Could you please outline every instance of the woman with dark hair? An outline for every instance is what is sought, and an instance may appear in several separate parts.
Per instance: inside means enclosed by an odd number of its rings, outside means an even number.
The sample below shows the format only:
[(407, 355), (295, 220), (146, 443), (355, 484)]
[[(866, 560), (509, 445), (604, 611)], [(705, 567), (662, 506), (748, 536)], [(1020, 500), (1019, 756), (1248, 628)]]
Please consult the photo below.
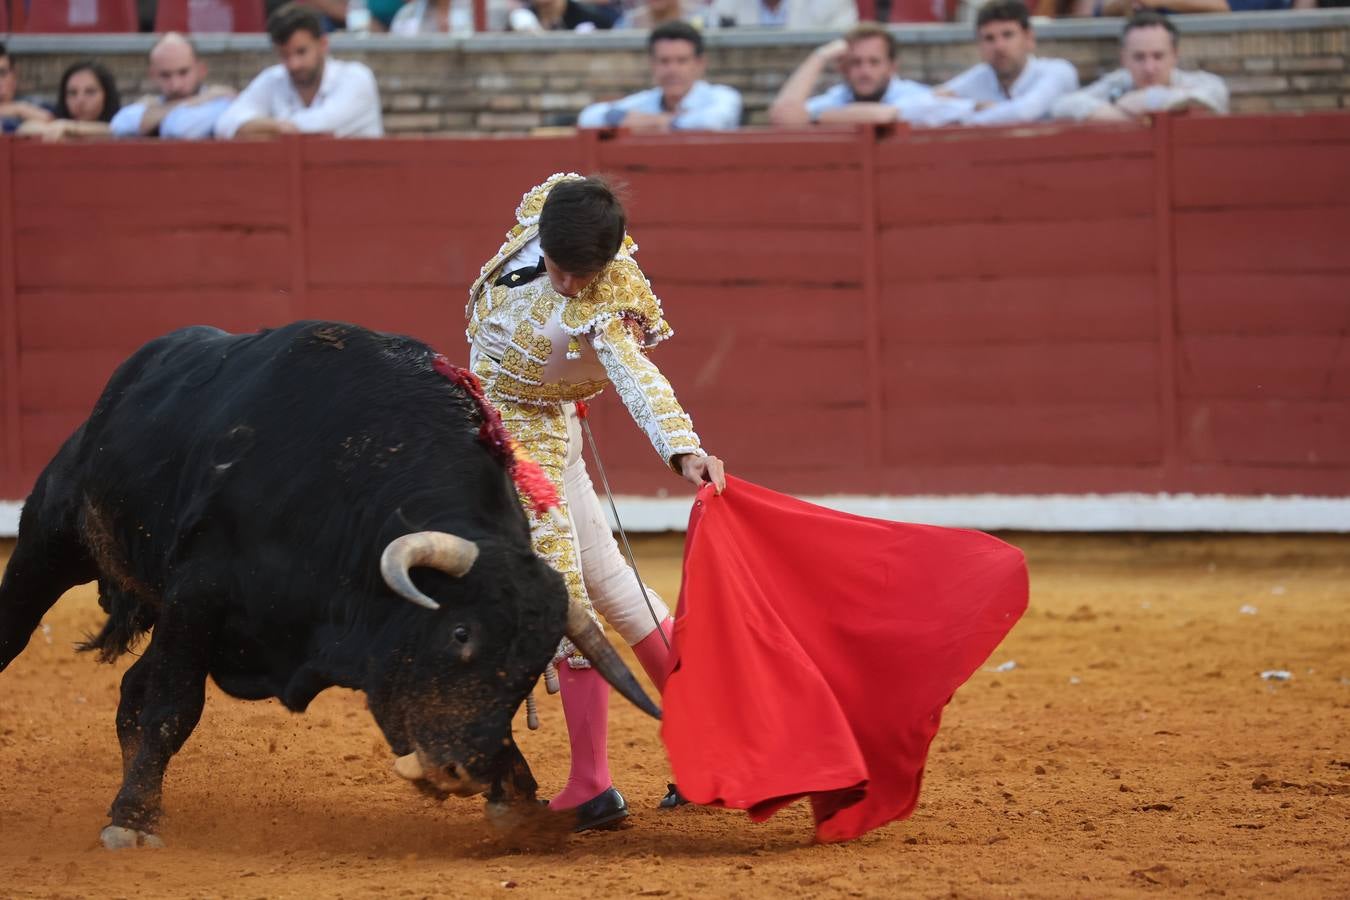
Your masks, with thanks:
[(120, 95), (113, 75), (103, 64), (90, 60), (73, 63), (62, 73), (56, 107), (56, 120), (45, 123), (27, 122), (17, 133), (49, 141), (105, 137), (109, 135), (109, 122), (121, 106)]

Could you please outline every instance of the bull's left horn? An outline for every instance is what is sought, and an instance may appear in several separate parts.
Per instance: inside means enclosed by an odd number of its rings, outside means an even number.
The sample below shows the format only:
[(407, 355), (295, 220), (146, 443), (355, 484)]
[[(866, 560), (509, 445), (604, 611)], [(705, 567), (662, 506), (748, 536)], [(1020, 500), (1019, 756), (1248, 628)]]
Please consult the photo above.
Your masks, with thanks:
[(658, 720), (662, 717), (660, 708), (648, 698), (637, 681), (580, 602), (573, 600), (569, 605), (566, 630), (566, 635), (590, 662), (595, 669), (623, 696), (640, 709)]
[(479, 553), (476, 543), (445, 532), (425, 531), (401, 536), (388, 544), (382, 554), (380, 566), (383, 579), (394, 592), (413, 603), (431, 610), (439, 610), (439, 604), (419, 590), (413, 583), (410, 576), (411, 568), (419, 566), (434, 568), (459, 578), (469, 572)]

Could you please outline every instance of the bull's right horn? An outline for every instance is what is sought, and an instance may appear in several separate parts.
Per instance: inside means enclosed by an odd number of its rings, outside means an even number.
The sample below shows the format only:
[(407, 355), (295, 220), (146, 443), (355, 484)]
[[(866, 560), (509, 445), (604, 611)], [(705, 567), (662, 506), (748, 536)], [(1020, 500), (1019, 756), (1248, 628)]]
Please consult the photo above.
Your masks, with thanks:
[(661, 718), (661, 709), (649, 699), (627, 667), (580, 602), (572, 600), (569, 605), (566, 630), (566, 635), (590, 662), (595, 669), (623, 696), (644, 712), (657, 719)]
[(479, 552), (475, 543), (445, 532), (425, 531), (404, 535), (390, 542), (382, 553), (380, 568), (385, 583), (397, 594), (413, 603), (431, 610), (439, 610), (439, 604), (419, 590), (411, 580), (410, 571), (413, 567), (422, 566), (433, 568), (459, 578), (469, 571), (476, 560)]

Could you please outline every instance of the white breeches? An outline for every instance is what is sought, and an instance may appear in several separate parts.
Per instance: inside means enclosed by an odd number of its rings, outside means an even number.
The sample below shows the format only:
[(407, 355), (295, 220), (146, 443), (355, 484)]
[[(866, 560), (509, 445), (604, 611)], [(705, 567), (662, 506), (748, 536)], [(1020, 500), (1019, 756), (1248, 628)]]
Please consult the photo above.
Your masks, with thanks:
[(644, 600), (636, 575), (625, 559), (608, 525), (601, 503), (590, 480), (582, 453), (583, 438), (575, 404), (566, 402), (563, 406), (567, 423), (567, 455), (564, 473), (564, 501), (571, 521), (574, 544), (586, 590), (593, 607), (629, 645), (636, 644), (656, 629), (656, 622), (669, 617), (669, 609), (660, 596), (648, 586), (645, 591), (656, 616)]

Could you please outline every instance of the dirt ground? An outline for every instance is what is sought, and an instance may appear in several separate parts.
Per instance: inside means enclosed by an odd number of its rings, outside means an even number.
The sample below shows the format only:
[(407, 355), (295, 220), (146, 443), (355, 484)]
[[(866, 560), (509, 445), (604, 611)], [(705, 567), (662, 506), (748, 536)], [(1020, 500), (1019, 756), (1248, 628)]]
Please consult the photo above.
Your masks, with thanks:
[[(334, 688), (298, 717), (275, 704), (235, 702), (211, 688), (201, 725), (170, 768), (166, 784), (165, 850), (107, 852), (96, 841), (121, 775), (113, 721), (122, 663), (105, 667), (70, 647), (101, 621), (92, 587), (77, 588), (59, 602), (23, 654), (0, 678), (0, 897), (164, 897), (569, 896), (1121, 897), (1125, 896), (1350, 897), (1350, 537), (1058, 536), (1010, 535), (1031, 560), (1032, 602), (1025, 619), (950, 704), (931, 753), (924, 792), (915, 815), (845, 845), (816, 846), (803, 803), (758, 826), (739, 813), (692, 808), (656, 810), (668, 776), (655, 724), (616, 699), (611, 732), (614, 777), (636, 811), (622, 831), (573, 836), (555, 846), (519, 850), (486, 826), (479, 801), (425, 799), (391, 775), (389, 752), (358, 695)], [(562, 785), (568, 760), (560, 706), (540, 693), (541, 731), (517, 733), (546, 794)], [(680, 536), (639, 540), (638, 551), (647, 579), (672, 600), (678, 593)], [(1292, 672), (1288, 681), (1262, 680), (1267, 669)]]

